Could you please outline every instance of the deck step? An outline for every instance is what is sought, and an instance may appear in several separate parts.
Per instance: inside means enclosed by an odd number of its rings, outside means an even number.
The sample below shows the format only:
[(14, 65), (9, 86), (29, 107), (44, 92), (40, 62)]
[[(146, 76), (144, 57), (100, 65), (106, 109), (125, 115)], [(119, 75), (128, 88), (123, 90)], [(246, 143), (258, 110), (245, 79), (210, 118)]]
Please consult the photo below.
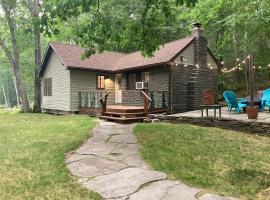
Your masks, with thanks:
[(145, 115), (145, 113), (144, 112), (140, 112), (128, 113), (122, 112), (124, 113), (118, 112), (105, 112), (105, 115), (108, 116), (108, 115), (111, 116), (109, 115), (114, 116), (121, 116), (121, 117), (125, 116), (129, 117), (130, 116), (138, 116)]
[(128, 122), (135, 121), (133, 122), (137, 121), (135, 122), (141, 121), (147, 118), (145, 117), (133, 117), (125, 118), (119, 117), (103, 116), (98, 117), (101, 119), (113, 121), (120, 122)]

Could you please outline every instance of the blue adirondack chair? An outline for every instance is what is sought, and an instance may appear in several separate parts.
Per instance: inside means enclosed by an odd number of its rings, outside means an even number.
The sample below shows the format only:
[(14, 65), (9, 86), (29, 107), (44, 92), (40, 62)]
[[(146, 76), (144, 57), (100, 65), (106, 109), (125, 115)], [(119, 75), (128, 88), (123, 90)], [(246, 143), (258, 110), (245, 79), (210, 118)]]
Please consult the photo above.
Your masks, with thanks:
[(269, 113), (270, 111), (270, 88), (269, 88), (263, 91), (263, 93), (261, 103), (261, 111), (263, 112), (265, 107), (268, 107), (269, 109)]
[(241, 109), (245, 108), (246, 106), (247, 108), (247, 104), (241, 103), (239, 100), (241, 99), (237, 99), (235, 93), (231, 91), (225, 91), (223, 94), (223, 96), (228, 106), (228, 111), (231, 111), (234, 107), (236, 112), (240, 113)]

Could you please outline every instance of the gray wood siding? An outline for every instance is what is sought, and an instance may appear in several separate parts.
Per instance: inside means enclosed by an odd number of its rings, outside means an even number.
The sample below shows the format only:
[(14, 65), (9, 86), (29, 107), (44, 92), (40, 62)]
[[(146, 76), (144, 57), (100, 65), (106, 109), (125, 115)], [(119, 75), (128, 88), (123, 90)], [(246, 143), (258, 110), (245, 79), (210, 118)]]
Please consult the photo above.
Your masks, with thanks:
[[(96, 88), (96, 76), (101, 73), (99, 73), (87, 71), (73, 70), (71, 70), (71, 111), (78, 111), (79, 107), (79, 92), (95, 92), (93, 91), (100, 92), (111, 91), (111, 92), (108, 98), (108, 104), (112, 104), (115, 102), (114, 89), (114, 75), (108, 75), (109, 79), (107, 78), (105, 81), (105, 90), (100, 90)], [(103, 75), (105, 74), (100, 74)]]
[[(47, 67), (41, 81), (42, 97), (42, 108), (44, 109), (48, 109), (66, 111), (70, 111), (70, 71), (66, 69), (66, 68), (62, 63), (58, 57), (53, 51), (48, 62)], [(52, 78), (52, 96), (44, 96), (43, 85), (44, 87), (44, 78)]]
[[(149, 74), (150, 78), (148, 88), (147, 92), (148, 91), (167, 91), (168, 93), (169, 78), (169, 74), (168, 69), (163, 66), (158, 66), (160, 67), (154, 67), (149, 70)], [(122, 99), (123, 104), (130, 105), (143, 105), (144, 101), (142, 94), (141, 96), (140, 90), (127, 90), (127, 74), (123, 72), (122, 89)]]
[[(190, 44), (178, 57), (176, 57), (174, 61), (179, 64), (183, 64), (192, 65), (194, 66), (195, 65), (194, 61), (195, 63), (194, 58), (194, 43)], [(181, 57), (182, 55), (185, 59), (186, 57), (186, 62), (181, 61)]]

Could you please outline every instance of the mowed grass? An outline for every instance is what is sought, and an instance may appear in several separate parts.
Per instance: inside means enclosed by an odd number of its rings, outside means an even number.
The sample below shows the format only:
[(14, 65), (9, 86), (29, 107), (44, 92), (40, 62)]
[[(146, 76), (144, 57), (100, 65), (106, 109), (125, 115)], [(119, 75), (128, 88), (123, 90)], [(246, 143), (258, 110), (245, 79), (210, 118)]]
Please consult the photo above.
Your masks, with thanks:
[[(139, 142), (142, 146), (140, 152), (143, 158), (155, 169), (168, 173), (170, 178), (180, 180), (188, 184), (226, 195), (230, 195), (247, 199), (254, 199), (258, 193), (270, 187), (270, 138), (215, 128), (206, 128), (189, 125), (158, 123), (152, 124), (140, 124), (136, 126), (134, 130)], [(263, 197), (260, 199), (270, 199), (270, 195), (268, 191), (268, 197)]]
[(95, 124), (94, 119), (84, 116), (73, 115), (67, 116), (58, 116), (42, 114), (0, 114), (0, 192), (0, 199), (16, 199), (20, 200), (39, 199), (89, 199), (96, 200), (101, 199), (98, 195), (83, 188), (76, 183), (76, 179), (71, 176), (64, 163), (66, 153), (71, 151), (76, 148), (85, 140), (90, 136), (90, 129)]

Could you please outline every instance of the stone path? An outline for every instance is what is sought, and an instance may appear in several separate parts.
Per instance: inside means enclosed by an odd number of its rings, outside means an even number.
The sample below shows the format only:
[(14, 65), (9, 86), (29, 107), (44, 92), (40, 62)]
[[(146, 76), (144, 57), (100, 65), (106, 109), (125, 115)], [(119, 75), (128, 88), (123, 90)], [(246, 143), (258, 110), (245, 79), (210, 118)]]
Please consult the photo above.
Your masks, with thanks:
[(191, 187), (177, 181), (168, 180), (166, 174), (161, 172), (155, 171), (146, 165), (140, 158), (138, 154), (139, 146), (135, 137), (132, 133), (132, 129), (133, 125), (125, 125), (108, 122), (101, 122), (97, 127), (93, 129), (93, 136), (66, 160), (66, 164), (73, 175), (78, 177), (80, 183), (90, 190), (97, 192), (106, 200), (178, 200), (231, 200), (234, 198), (227, 198), (203, 192), (201, 189)]

